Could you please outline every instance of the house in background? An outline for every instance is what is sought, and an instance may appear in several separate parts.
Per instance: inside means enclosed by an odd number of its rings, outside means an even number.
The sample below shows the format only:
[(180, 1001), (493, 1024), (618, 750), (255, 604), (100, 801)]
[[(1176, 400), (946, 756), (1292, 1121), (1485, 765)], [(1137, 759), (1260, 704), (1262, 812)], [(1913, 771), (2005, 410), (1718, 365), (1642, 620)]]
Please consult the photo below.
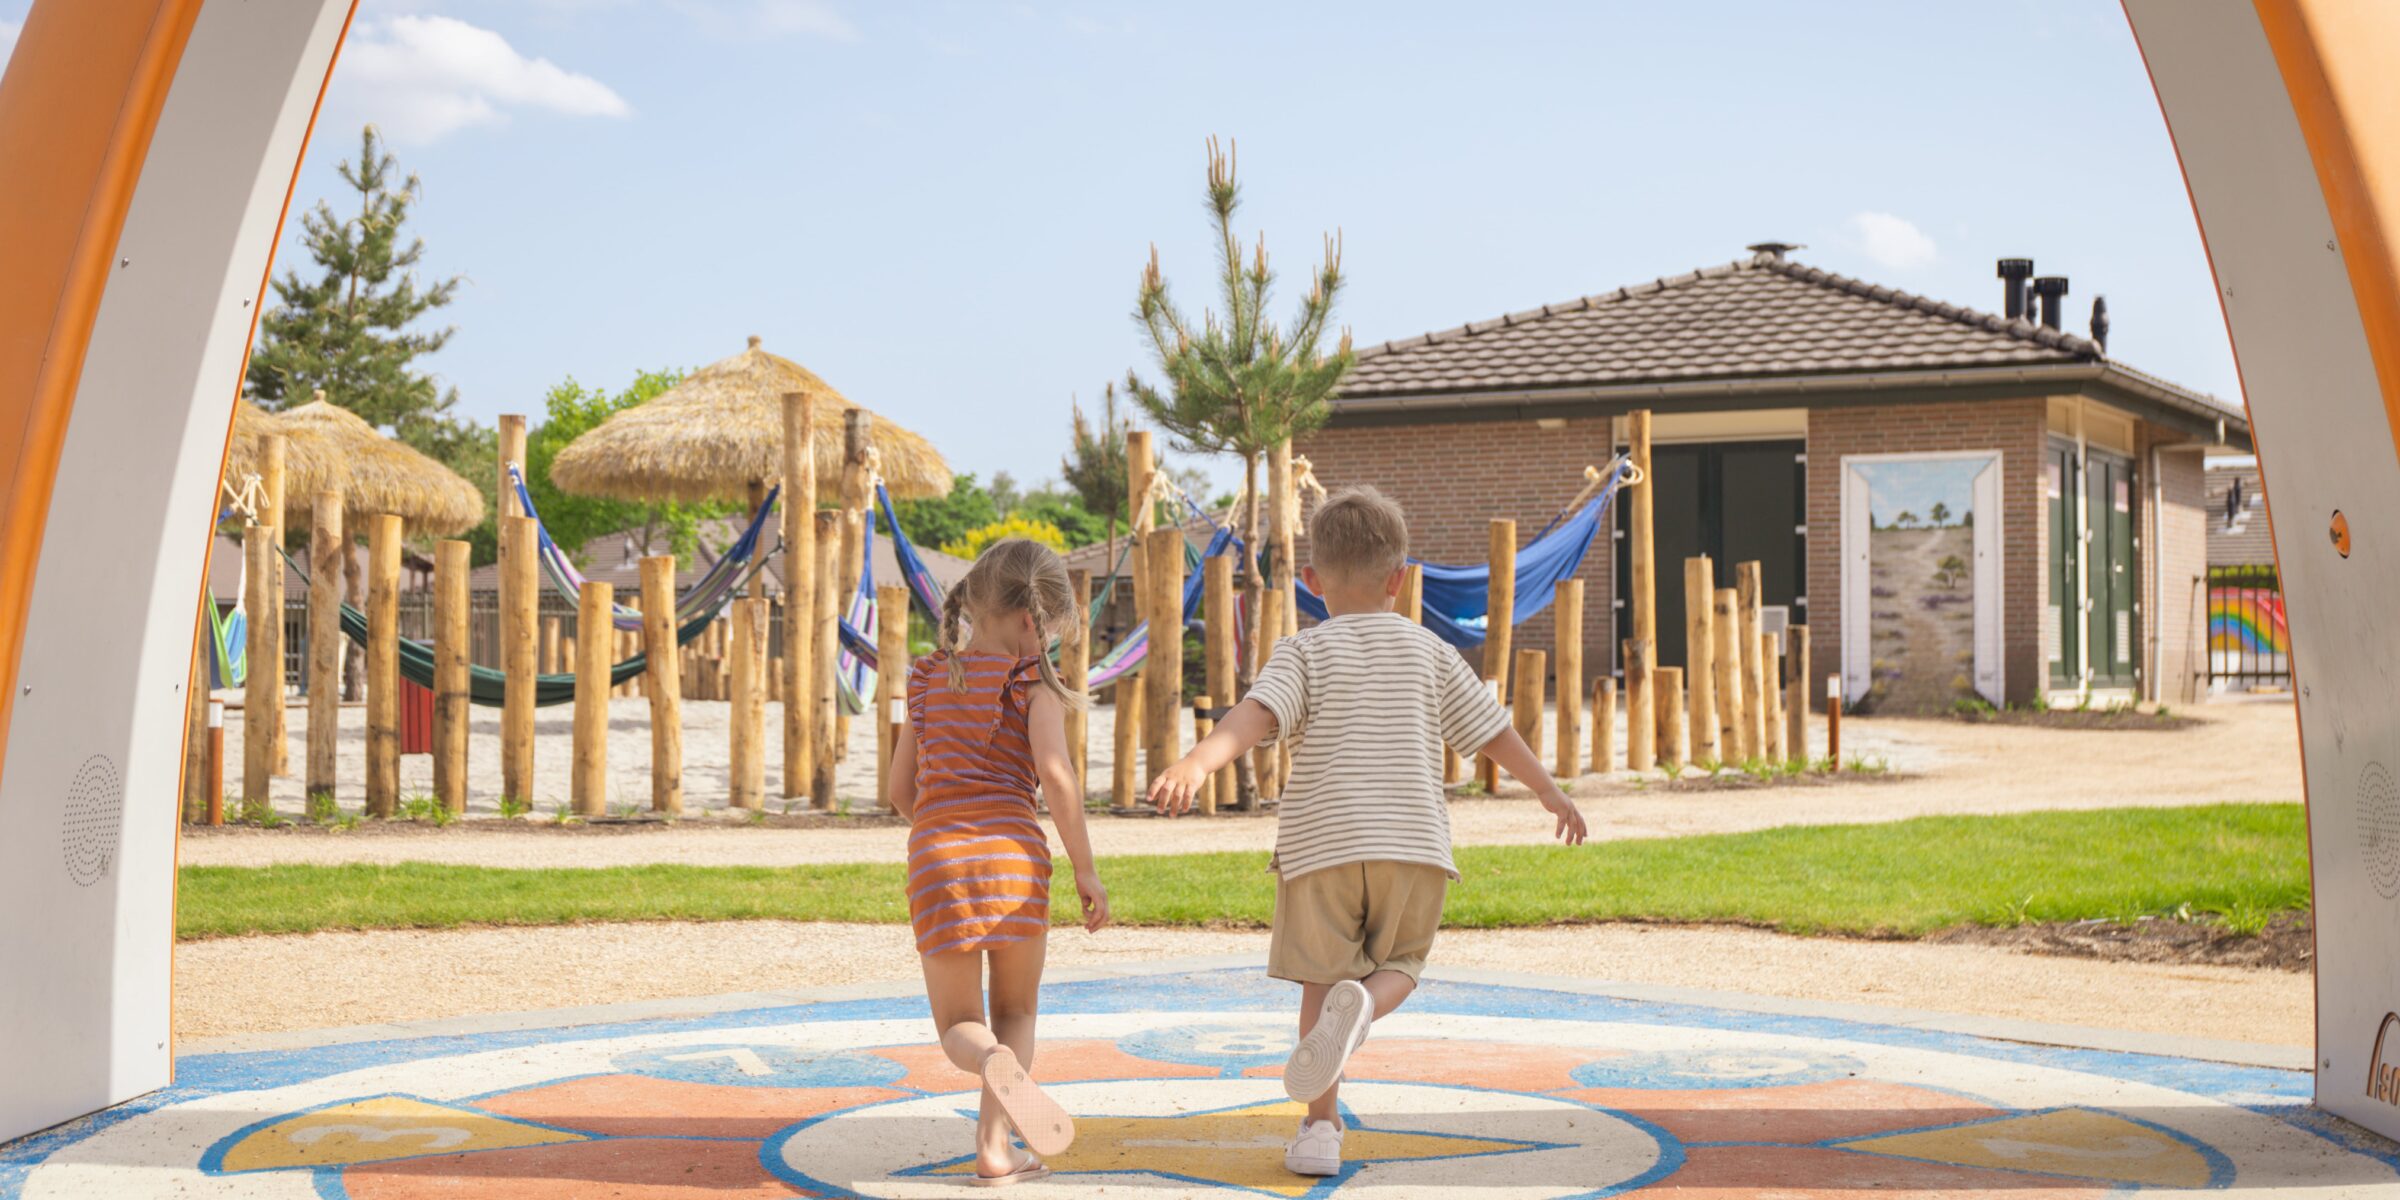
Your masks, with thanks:
[(2255, 457), (2210, 458), (2206, 466), (2206, 502), (2209, 515), (2207, 565), (2211, 567), (2273, 566), (2275, 558), (2265, 507), (2265, 498)]
[[(1360, 350), (1326, 427), (1298, 445), (1327, 487), (1370, 482), (1402, 502), (1410, 516), (1414, 553), (1439, 562), (1482, 562), (1492, 517), (1513, 517), (1524, 540), (1580, 489), (1584, 467), (1602, 464), (1625, 446), (1627, 412), (1651, 410), (1660, 664), (1684, 661), (1684, 559), (1710, 555), (1719, 587), (1732, 587), (1735, 562), (1760, 561), (1766, 601), (1812, 631), (1812, 697), (1838, 671), (1853, 702), (1890, 711), (1935, 710), (1972, 695), (1996, 702), (2179, 696), (2194, 612), (2185, 597), (2207, 556), (2203, 453), (2247, 453), (2249, 432), (2239, 407), (2136, 370), (2107, 357), (2105, 315), (2089, 337), (2062, 328), (2068, 279), (2034, 276), (2030, 259), (2000, 260), (2001, 314), (1988, 313), (1837, 275), (1792, 260), (1789, 244), (1761, 243), (1735, 262)], [(1622, 670), (1619, 642), (1630, 634), (1622, 504), (1613, 550), (1586, 558), (1585, 662)], [(1518, 628), (1519, 647), (1550, 649), (1554, 634), (1548, 611)]]

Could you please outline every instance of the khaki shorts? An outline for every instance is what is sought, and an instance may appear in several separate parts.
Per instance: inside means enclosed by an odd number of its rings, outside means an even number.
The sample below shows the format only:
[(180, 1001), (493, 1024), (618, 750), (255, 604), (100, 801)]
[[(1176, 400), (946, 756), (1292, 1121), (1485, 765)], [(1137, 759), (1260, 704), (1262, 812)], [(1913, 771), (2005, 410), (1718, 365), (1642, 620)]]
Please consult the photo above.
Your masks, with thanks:
[(1324, 984), (1361, 979), (1379, 970), (1399, 971), (1417, 979), (1438, 930), (1449, 876), (1440, 868), (1418, 863), (1374, 860), (1349, 863), (1278, 881), (1268, 967), (1270, 976), (1294, 982)]

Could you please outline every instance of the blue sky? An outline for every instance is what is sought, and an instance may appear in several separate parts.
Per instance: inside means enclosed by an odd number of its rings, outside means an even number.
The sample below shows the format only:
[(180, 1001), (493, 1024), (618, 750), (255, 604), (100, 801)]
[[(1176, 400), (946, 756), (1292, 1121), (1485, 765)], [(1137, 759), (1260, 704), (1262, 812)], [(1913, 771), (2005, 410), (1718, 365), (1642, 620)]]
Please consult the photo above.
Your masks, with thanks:
[(1862, 463), (1856, 465), (1869, 490), (1869, 518), (1877, 526), (1891, 525), (1901, 513), (1910, 513), (1921, 523), (1930, 521), (1936, 503), (1946, 506), (1945, 524), (1959, 524), (1973, 509), (1973, 487), (1976, 477), (1989, 463), (1989, 459), (1945, 459)]
[[(1151, 242), (1188, 304), (1204, 296), (1209, 242), (1199, 199), (1207, 135), (1239, 139), (1245, 230), (1263, 231), (1288, 280), (1301, 279), (1324, 231), (1342, 230), (1351, 282), (1339, 316), (1366, 344), (1727, 261), (1759, 239), (1805, 242), (1800, 260), (1977, 307), (1997, 307), (1993, 258), (2021, 254), (2073, 279), (2068, 325), (2080, 332), (2093, 294), (2108, 295), (2117, 358), (2227, 398), (2239, 394), (2219, 312), (2170, 144), (2119, 8), (2108, 0), (2012, 0), (2006, 3), (1114, 4), (866, 3), (861, 0), (366, 0), (301, 185), (304, 200), (328, 194), (364, 120), (381, 123), (425, 188), (417, 219), (432, 272), (464, 275), (451, 346), (429, 362), (477, 419), (528, 411), (562, 377), (615, 386), (646, 366), (701, 364), (738, 351), (753, 332), (871, 408), (929, 435), (961, 470), (1054, 475), (1072, 394), (1087, 401), (1144, 357), (1127, 309)], [(0, 52), (29, 6), (0, 0)]]

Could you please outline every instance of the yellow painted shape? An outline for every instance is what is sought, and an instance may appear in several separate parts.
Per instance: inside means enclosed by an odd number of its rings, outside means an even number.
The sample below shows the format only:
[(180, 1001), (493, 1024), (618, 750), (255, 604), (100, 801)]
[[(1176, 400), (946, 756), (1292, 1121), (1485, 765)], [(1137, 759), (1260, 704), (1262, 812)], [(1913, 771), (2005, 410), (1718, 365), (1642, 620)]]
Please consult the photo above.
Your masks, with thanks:
[(2212, 1178), (2208, 1161), (2192, 1146), (2151, 1128), (2110, 1114), (2082, 1109), (2064, 1110), (1939, 1130), (1891, 1135), (1844, 1143), (1846, 1149), (1947, 1164), (2033, 1172), (2128, 1184), (2189, 1188), (2205, 1187)]
[[(1296, 1197), (1321, 1184), (1320, 1179), (1295, 1175), (1284, 1168), (1284, 1147), (1296, 1130), (1306, 1106), (1284, 1100), (1224, 1111), (1161, 1117), (1078, 1117), (1075, 1143), (1067, 1153), (1045, 1160), (1056, 1173), (1119, 1174), (1148, 1172)], [(1533, 1148), (1531, 1143), (1438, 1134), (1352, 1128), (1343, 1137), (1345, 1162), (1389, 1162), (1508, 1153)], [(927, 1172), (932, 1175), (963, 1175), (975, 1172), (971, 1161)]]
[(443, 1153), (460, 1153), (590, 1140), (584, 1135), (548, 1129), (475, 1111), (389, 1095), (296, 1115), (249, 1134), (225, 1153), (221, 1169), (227, 1173), (277, 1169), (351, 1165)]

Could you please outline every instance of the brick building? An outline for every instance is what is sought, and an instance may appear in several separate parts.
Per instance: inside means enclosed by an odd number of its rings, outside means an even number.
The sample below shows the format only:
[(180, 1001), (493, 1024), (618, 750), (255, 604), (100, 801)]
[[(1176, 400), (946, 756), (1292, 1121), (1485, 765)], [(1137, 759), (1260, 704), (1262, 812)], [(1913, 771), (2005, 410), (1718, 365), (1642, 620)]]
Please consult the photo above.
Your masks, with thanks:
[[(1994, 315), (1809, 268), (1772, 242), (1731, 263), (1361, 350), (1327, 427), (1299, 445), (1325, 484), (1374, 483), (1409, 509), (1416, 554), (1435, 561), (1480, 562), (1492, 517), (1512, 517), (1527, 538), (1579, 490), (1582, 471), (1623, 448), (1625, 413), (1651, 410), (1661, 665), (1683, 662), (1684, 558), (1708, 553), (1723, 587), (1738, 560), (1762, 562), (1767, 603), (1812, 628), (1813, 696), (1839, 671), (1851, 697), (1891, 711), (1940, 708), (1965, 695), (2023, 703), (2035, 696), (2121, 698), (2181, 694), (2185, 639), (2201, 616), (2185, 601), (2208, 552), (2202, 454), (2246, 452), (2249, 436), (2240, 408), (2109, 360), (2104, 316), (2090, 338), (2061, 329), (2065, 278), (2033, 278), (2030, 260), (2001, 260), (2003, 315)], [(1626, 561), (1621, 510), (1614, 550), (1586, 559), (1586, 662), (1621, 671)], [(1549, 649), (1554, 633), (1548, 612), (1518, 627), (1518, 646)]]

